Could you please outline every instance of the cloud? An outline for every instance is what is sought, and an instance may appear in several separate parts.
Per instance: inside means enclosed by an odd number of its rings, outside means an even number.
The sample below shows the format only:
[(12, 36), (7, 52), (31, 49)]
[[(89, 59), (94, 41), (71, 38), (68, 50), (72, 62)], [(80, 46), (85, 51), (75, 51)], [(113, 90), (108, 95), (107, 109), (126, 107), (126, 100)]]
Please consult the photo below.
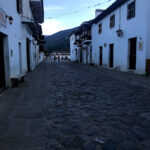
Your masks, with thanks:
[(51, 11), (54, 10), (52, 11), (57, 10), (64, 10), (65, 8), (61, 6), (51, 5), (46, 6), (44, 7), (45, 11)]
[(43, 34), (46, 35), (51, 35), (59, 31), (64, 30), (67, 28), (62, 22), (54, 19), (46, 19), (44, 23), (42, 24)]

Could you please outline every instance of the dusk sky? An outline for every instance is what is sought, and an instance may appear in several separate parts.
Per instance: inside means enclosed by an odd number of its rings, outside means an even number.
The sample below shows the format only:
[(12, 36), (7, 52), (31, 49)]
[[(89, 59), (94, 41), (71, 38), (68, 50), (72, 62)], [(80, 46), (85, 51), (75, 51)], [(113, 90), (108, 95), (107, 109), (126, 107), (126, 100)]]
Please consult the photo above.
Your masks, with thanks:
[[(116, 0), (44, 0), (45, 18), (45, 22), (42, 26), (44, 35), (50, 35), (62, 30), (73, 28), (78, 26), (83, 22), (94, 18), (95, 16), (95, 9), (105, 9), (115, 1)], [(97, 4), (101, 4), (99, 6), (83, 10), (69, 15), (61, 16), (59, 15), (63, 15), (67, 13), (86, 8), (96, 5)], [(60, 16), (61, 17), (56, 17), (56, 16)]]

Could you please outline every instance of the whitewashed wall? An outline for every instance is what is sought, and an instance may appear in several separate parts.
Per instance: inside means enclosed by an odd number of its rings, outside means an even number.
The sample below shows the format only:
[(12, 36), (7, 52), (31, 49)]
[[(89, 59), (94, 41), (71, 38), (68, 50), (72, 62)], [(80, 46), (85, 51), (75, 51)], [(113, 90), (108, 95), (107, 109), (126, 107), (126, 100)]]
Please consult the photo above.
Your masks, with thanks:
[(88, 64), (91, 64), (92, 62), (92, 61), (90, 57), (92, 57), (89, 55), (93, 55), (89, 53), (91, 53), (91, 45), (89, 45), (88, 48)]
[[(136, 0), (136, 17), (129, 20), (127, 20), (127, 4), (131, 2), (132, 2), (132, 0), (120, 7), (121, 11), (121, 30), (122, 28), (124, 34), (123, 37), (118, 37), (116, 33), (116, 32), (119, 28), (119, 9), (116, 10), (101, 21), (100, 21), (96, 24), (92, 24), (92, 37), (93, 55), (92, 53), (93, 58), (93, 62), (97, 65), (99, 65), (99, 47), (103, 45), (103, 65), (105, 66), (109, 66), (109, 44), (114, 44), (114, 68), (118, 67), (123, 71), (128, 71), (129, 65), (129, 50), (128, 39), (132, 38), (137, 37), (137, 54), (136, 71), (134, 72), (141, 74), (145, 74), (145, 70), (146, 58), (150, 58), (150, 51), (149, 53), (150, 47), (150, 28), (149, 30), (150, 24), (150, 1), (148, 0)], [(110, 18), (114, 13), (116, 18), (115, 23), (116, 23), (115, 28), (111, 29), (110, 30), (109, 24), (110, 26)], [(142, 39), (143, 45), (143, 50), (139, 50), (138, 48), (138, 44), (141, 40), (139, 39)], [(103, 27), (101, 35), (98, 32), (98, 26), (101, 22)], [(106, 45), (108, 46), (104, 47), (104, 43), (108, 44)]]
[(75, 34), (72, 34), (70, 38), (70, 57), (71, 61), (76, 61), (77, 59), (76, 54), (76, 50), (77, 48), (75, 44), (74, 45), (75, 41)]
[(44, 59), (44, 54), (45, 53), (41, 52), (39, 54), (39, 63), (41, 63)]
[(24, 75), (27, 71), (27, 64), (26, 43), (26, 39), (27, 37), (30, 41), (31, 39), (31, 46), (30, 44), (31, 49), (30, 54), (31, 52), (31, 69), (34, 69), (36, 65), (35, 58), (34, 60), (35, 47), (32, 42), (34, 39), (32, 36), (32, 33), (28, 26), (21, 23), (21, 22), (24, 16), (25, 17), (33, 19), (31, 11), (29, 4), (29, 0), (23, 0), (23, 15), (18, 13), (17, 10), (16, 5), (17, 7), (16, 0), (3, 0), (5, 1), (0, 1), (0, 8), (2, 8), (5, 12), (8, 15), (13, 17), (13, 23), (11, 26), (8, 20), (7, 18), (7, 28), (0, 26), (0, 32), (8, 36), (8, 46), (9, 54), (8, 56), (10, 68), (10, 78), (17, 76), (20, 74), (19, 67), (19, 48), (18, 43), (21, 43), (22, 51), (22, 72)]
[(7, 22), (7, 27), (0, 27), (0, 32), (4, 33), (4, 34), (8, 35), (9, 54), (10, 68), (10, 77), (17, 75), (18, 75), (19, 69), (18, 64), (19, 60), (18, 45), (19, 42), (22, 43), (22, 30), (21, 17), (17, 12), (16, 4), (16, 0), (8, 0), (6, 1), (0, 1), (0, 7), (5, 11), (7, 15), (12, 16), (14, 20), (12, 25), (10, 25), (8, 19)]

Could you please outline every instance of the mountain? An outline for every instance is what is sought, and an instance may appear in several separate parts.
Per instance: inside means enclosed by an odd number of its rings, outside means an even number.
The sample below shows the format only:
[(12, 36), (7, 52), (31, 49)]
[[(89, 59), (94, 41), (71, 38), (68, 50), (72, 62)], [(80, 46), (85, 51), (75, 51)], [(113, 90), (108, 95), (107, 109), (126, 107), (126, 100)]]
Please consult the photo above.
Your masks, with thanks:
[(58, 32), (54, 34), (49, 36), (45, 36), (46, 44), (46, 48), (47, 50), (52, 52), (53, 51), (65, 51), (69, 52), (70, 50), (70, 41), (69, 36), (73, 31), (77, 29), (78, 28), (72, 28), (74, 29), (70, 29)]

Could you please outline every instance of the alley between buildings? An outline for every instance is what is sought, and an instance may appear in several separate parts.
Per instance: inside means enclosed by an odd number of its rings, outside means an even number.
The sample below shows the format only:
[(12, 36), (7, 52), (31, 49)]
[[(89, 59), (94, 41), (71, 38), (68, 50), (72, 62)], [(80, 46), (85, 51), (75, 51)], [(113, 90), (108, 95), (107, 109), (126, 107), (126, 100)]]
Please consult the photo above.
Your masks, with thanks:
[(10, 89), (0, 98), (0, 150), (117, 150), (149, 150), (150, 148), (150, 97), (150, 78), (143, 76), (139, 76), (131, 73), (124, 73), (97, 67), (67, 62), (53, 62), (48, 59), (36, 68), (34, 72), (30, 73), (25, 80), (25, 82), (20, 84), (19, 87)]

